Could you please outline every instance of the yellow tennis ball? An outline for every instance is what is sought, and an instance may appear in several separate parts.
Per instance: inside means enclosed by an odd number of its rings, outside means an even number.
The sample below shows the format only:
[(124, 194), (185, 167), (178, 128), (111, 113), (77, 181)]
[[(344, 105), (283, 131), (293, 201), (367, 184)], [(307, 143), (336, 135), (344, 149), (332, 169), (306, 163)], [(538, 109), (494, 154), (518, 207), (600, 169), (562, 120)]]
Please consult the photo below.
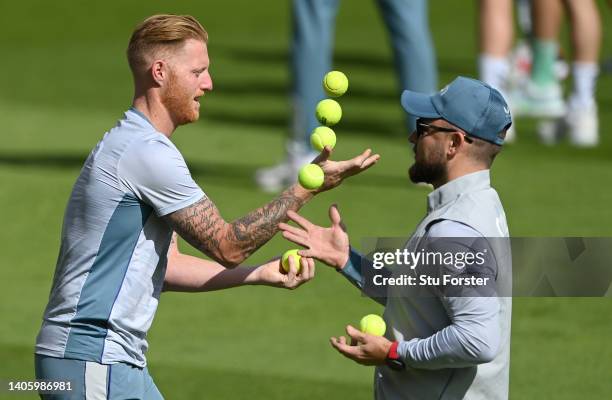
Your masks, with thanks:
[(297, 272), (298, 274), (301, 270), (301, 257), (298, 253), (299, 249), (294, 249), (286, 251), (282, 256), (281, 263), (281, 264), (284, 271), (288, 273), (290, 269), (289, 260), (289, 256), (293, 257), (297, 265)]
[(330, 99), (324, 99), (317, 104), (316, 109), (316, 117), (323, 125), (328, 126), (332, 126), (338, 123), (342, 116), (342, 110), (339, 103), (334, 100)]
[(322, 151), (325, 146), (329, 146), (333, 149), (336, 143), (336, 136), (334, 132), (331, 128), (324, 126), (319, 126), (313, 130), (310, 139), (312, 145), (317, 151)]
[(379, 316), (375, 314), (369, 314), (362, 318), (360, 322), (360, 330), (364, 333), (370, 334), (376, 336), (383, 336), (386, 330), (386, 325), (384, 320)]
[(348, 87), (348, 80), (345, 74), (339, 71), (331, 71), (324, 76), (323, 83), (323, 87), (325, 91), (329, 96), (334, 97), (340, 97), (347, 91)]
[(301, 168), (298, 175), (298, 179), (301, 186), (309, 190), (317, 189), (323, 184), (324, 180), (324, 172), (318, 165), (314, 164), (308, 164)]

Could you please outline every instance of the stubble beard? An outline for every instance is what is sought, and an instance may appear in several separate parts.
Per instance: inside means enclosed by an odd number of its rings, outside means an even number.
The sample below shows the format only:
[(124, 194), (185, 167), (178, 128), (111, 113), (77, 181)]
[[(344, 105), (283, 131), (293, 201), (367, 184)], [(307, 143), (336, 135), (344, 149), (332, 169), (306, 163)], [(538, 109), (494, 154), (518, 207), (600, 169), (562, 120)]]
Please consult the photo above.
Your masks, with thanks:
[(162, 97), (162, 102), (168, 111), (172, 119), (176, 126), (183, 125), (196, 121), (199, 117), (199, 110), (194, 108), (194, 96), (190, 96), (190, 92), (186, 89), (178, 84), (174, 72), (171, 72), (169, 76), (167, 89)]

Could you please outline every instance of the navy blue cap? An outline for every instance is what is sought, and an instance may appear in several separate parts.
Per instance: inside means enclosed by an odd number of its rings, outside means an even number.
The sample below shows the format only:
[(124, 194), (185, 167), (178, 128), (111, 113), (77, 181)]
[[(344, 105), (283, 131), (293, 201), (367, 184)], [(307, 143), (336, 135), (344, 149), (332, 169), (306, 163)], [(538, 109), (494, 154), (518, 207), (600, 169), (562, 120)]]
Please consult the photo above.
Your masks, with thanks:
[(500, 133), (511, 127), (512, 121), (509, 107), (499, 91), (480, 81), (464, 77), (459, 77), (439, 92), (431, 95), (405, 90), (401, 97), (401, 104), (408, 113), (421, 118), (441, 118), (461, 129), (471, 136), (477, 137), (497, 145), (503, 145), (504, 137)]

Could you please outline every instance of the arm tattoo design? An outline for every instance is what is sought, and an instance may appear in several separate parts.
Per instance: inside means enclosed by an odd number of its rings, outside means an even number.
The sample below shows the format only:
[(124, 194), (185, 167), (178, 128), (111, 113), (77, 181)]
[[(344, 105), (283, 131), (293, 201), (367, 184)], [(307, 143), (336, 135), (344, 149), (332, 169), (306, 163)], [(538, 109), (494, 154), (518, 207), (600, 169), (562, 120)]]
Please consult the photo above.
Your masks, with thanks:
[(194, 247), (217, 260), (220, 252), (219, 234), (222, 230), (225, 223), (213, 202), (205, 197), (190, 206), (176, 211), (167, 216), (166, 220), (175, 232), (176, 232)]
[(277, 198), (264, 206), (233, 222), (226, 235), (226, 239), (237, 244), (242, 248), (245, 258), (268, 241), (278, 230), (278, 224), (288, 220), (286, 216), (288, 210), (297, 210), (304, 204), (304, 200), (297, 197), (295, 193), (295, 189), (292, 187), (284, 192)]
[(283, 192), (280, 196), (264, 206), (257, 209), (245, 216), (230, 223), (224, 221), (214, 203), (206, 197), (190, 206), (167, 215), (166, 220), (173, 229), (193, 246), (217, 261), (227, 261), (233, 264), (239, 264), (270, 239), (278, 230), (278, 224), (287, 220), (286, 214), (288, 210), (298, 210), (306, 201), (296, 195), (294, 187)]

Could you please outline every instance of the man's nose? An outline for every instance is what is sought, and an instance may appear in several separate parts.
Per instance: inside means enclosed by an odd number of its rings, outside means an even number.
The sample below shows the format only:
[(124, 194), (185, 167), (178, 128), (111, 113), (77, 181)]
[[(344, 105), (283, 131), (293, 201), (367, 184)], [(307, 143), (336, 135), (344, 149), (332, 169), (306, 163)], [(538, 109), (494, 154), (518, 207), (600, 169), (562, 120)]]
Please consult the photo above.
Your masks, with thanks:
[(207, 71), (206, 75), (205, 75), (201, 85), (201, 89), (204, 91), (212, 91), (213, 89), (213, 83), (211, 75)]

